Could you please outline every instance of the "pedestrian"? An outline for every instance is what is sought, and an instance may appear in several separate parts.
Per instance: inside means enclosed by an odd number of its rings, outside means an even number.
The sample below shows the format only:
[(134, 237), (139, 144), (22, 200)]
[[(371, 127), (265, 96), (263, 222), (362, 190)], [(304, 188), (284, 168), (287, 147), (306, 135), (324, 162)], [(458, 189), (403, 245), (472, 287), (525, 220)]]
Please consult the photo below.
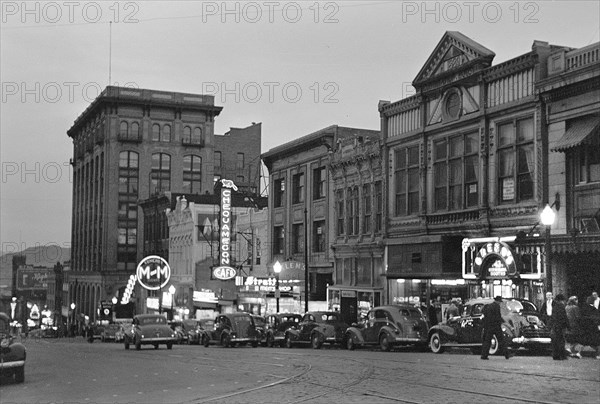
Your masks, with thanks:
[(496, 296), (493, 302), (484, 306), (482, 311), (483, 317), (482, 321), (483, 331), (483, 337), (481, 355), (481, 359), (487, 360), (493, 337), (495, 336), (498, 343), (498, 349), (503, 352), (506, 359), (510, 359), (511, 355), (505, 340), (503, 332), (501, 327), (504, 320), (503, 319), (501, 313), (500, 304), (502, 301), (502, 296)]
[(600, 297), (599, 297), (597, 292), (593, 291), (595, 292), (592, 292), (592, 297), (594, 298), (594, 302), (593, 303), (594, 307), (598, 310), (600, 310)]
[(589, 346), (595, 350), (596, 359), (600, 359), (600, 311), (594, 307), (594, 296), (589, 296), (586, 300), (586, 304), (582, 306), (580, 324), (581, 335), (580, 342), (585, 346)]
[(547, 292), (546, 295), (546, 299), (544, 303), (542, 305), (540, 309), (540, 319), (549, 327), (551, 326), (550, 323), (552, 312), (553, 293), (551, 292)]
[(446, 321), (454, 317), (460, 316), (459, 310), (455, 299), (451, 299), (450, 304), (446, 309), (445, 317)]
[(464, 307), (461, 296), (460, 298), (459, 296), (457, 299), (456, 297), (456, 304), (459, 312), (459, 316), (462, 316), (463, 311)]
[(569, 325), (566, 312), (565, 305), (564, 306), (565, 299), (564, 295), (558, 294), (552, 303), (552, 313), (550, 321), (551, 327), (551, 334), (552, 356), (554, 360), (566, 360), (567, 358), (565, 347), (565, 332), (569, 329)]
[(435, 305), (433, 301), (430, 301), (429, 306), (427, 311), (430, 324), (430, 327), (435, 325), (438, 324), (437, 317), (437, 315)]
[(567, 300), (566, 313), (569, 325), (569, 330), (565, 336), (566, 345), (565, 348), (568, 354), (572, 357), (577, 358), (581, 358), (581, 352), (583, 348), (579, 341), (581, 340), (580, 325), (580, 309), (578, 305), (578, 300), (577, 296), (572, 296)]

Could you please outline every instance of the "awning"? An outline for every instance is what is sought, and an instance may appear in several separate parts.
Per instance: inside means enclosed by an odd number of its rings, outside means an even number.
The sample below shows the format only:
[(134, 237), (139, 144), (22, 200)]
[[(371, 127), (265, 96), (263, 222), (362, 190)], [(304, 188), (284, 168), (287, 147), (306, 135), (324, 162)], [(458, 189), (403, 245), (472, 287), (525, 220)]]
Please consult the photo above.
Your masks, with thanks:
[(551, 149), (551, 151), (556, 151), (563, 152), (571, 148), (587, 143), (592, 140), (593, 135), (600, 131), (600, 117), (591, 116), (583, 119), (579, 119), (572, 123), (565, 133), (556, 143)]

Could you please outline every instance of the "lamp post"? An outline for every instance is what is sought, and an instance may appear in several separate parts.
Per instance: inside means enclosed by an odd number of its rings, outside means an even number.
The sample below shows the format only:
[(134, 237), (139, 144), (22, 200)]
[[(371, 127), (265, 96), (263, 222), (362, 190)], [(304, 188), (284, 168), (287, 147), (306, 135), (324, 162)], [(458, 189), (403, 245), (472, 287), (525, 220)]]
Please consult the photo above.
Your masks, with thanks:
[(75, 303), (71, 303), (70, 305), (71, 311), (71, 323), (69, 332), (70, 332), (73, 337), (75, 336), (74, 330), (75, 318), (75, 311), (76, 305)]
[(176, 290), (176, 288), (172, 285), (170, 285), (168, 290), (170, 295), (171, 303), (171, 320), (175, 319), (174, 318), (174, 297)]
[(546, 276), (546, 287), (548, 292), (552, 292), (552, 267), (550, 255), (551, 253), (551, 227), (554, 222), (556, 215), (552, 208), (548, 203), (540, 214), (541, 221), (545, 226), (545, 254)]
[(276, 313), (280, 313), (280, 297), (279, 282), (279, 278), (282, 267), (281, 263), (277, 260), (273, 266), (276, 278), (275, 290), (276, 304)]
[(308, 255), (308, 230), (307, 209), (306, 205), (305, 203), (304, 212), (304, 253), (305, 275), (305, 312), (309, 311), (309, 278)]

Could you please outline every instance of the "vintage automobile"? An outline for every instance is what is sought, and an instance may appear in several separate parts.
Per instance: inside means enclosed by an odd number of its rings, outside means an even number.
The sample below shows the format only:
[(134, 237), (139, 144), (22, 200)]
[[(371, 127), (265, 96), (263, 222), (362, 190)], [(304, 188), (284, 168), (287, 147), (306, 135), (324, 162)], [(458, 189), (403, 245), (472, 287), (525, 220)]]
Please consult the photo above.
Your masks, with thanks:
[(3, 377), (14, 376), (15, 382), (23, 384), (25, 376), (24, 369), (26, 357), (26, 349), (24, 345), (19, 342), (17, 342), (15, 336), (10, 333), (10, 317), (5, 313), (0, 312), (0, 376)]
[(181, 322), (181, 329), (185, 336), (185, 340), (188, 345), (194, 344), (199, 345), (201, 336), (199, 320), (193, 319), (186, 319)]
[(120, 343), (120, 342), (124, 342), (126, 336), (129, 336), (130, 340), (133, 341), (133, 323), (131, 322), (123, 322), (119, 323), (119, 329), (115, 334), (115, 342)]
[(116, 335), (120, 328), (120, 324), (116, 324), (112, 323), (114, 324), (109, 324), (103, 327), (103, 329), (101, 332), (101, 341), (104, 342), (116, 342)]
[(199, 335), (200, 340), (200, 344), (203, 345), (208, 346), (211, 337), (207, 334), (213, 332), (214, 330), (215, 319), (202, 319), (198, 321), (198, 329), (197, 331)]
[(315, 311), (305, 313), (301, 322), (297, 326), (288, 328), (285, 333), (285, 345), (289, 348), (296, 344), (310, 344), (313, 349), (320, 349), (324, 343), (332, 344), (343, 343), (346, 329), (349, 328), (347, 324), (343, 322), (339, 312), (331, 311)]
[(241, 345), (250, 344), (254, 347), (258, 346), (260, 336), (255, 327), (254, 320), (250, 313), (240, 312), (236, 313), (231, 313), (218, 315), (215, 320), (213, 330), (204, 330), (204, 334), (202, 338), (203, 344), (206, 348), (212, 343), (220, 344), (224, 347), (233, 347), (239, 344)]
[[(447, 347), (470, 347), (473, 353), (479, 354), (481, 350), (483, 330), (482, 325), (482, 310), (485, 305), (493, 302), (493, 298), (478, 298), (466, 302), (461, 316), (453, 317), (430, 328), (428, 335), (430, 349), (435, 353), (442, 353)], [(530, 312), (532, 304), (523, 305), (518, 299), (508, 298), (500, 302), (501, 313), (504, 320), (502, 327), (505, 342), (514, 348), (527, 348), (533, 350), (544, 350), (549, 348), (551, 342), (549, 330), (534, 312)], [(495, 356), (500, 351), (498, 342), (494, 336), (489, 353)]]
[(415, 345), (422, 349), (428, 348), (428, 320), (420, 309), (408, 304), (375, 307), (370, 310), (362, 321), (349, 327), (346, 331), (345, 340), (347, 349), (352, 350), (360, 346), (372, 346), (379, 345), (382, 351), (389, 351), (395, 347), (403, 345)]
[(105, 326), (101, 323), (92, 323), (90, 324), (89, 324), (85, 332), (86, 332), (86, 337), (89, 343), (93, 343), (96, 339), (102, 340), (102, 334)]
[(289, 328), (296, 327), (302, 319), (302, 315), (298, 314), (284, 313), (280, 313), (276, 314), (272, 314), (266, 317), (266, 344), (268, 347), (272, 347), (276, 345), (282, 346), (285, 341), (285, 333)]
[(265, 317), (259, 315), (253, 314), (250, 315), (253, 317), (255, 328), (259, 336), (259, 342), (262, 346), (266, 346), (266, 321)]
[(176, 337), (176, 343), (178, 344), (187, 343), (187, 339), (188, 337), (187, 333), (184, 329), (184, 327), (182, 321), (168, 321), (168, 323), (170, 327), (174, 332)]
[(153, 314), (140, 314), (133, 317), (133, 336), (126, 335), (124, 341), (125, 349), (129, 349), (130, 344), (135, 345), (136, 350), (140, 350), (142, 345), (148, 344), (153, 345), (156, 350), (160, 344), (166, 344), (167, 349), (172, 349), (173, 344), (178, 340), (174, 332), (169, 326), (165, 317), (161, 315)]

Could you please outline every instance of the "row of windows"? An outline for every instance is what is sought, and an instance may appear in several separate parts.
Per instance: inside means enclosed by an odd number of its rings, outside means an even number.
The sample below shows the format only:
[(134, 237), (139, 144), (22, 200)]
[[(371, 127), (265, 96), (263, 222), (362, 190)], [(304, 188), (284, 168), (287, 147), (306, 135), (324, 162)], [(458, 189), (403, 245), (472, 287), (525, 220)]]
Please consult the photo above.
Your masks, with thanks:
[[(433, 211), (443, 211), (467, 209), (478, 206), (480, 197), (480, 169), (478, 132), (471, 132), (436, 140), (433, 145)], [(534, 176), (535, 172), (534, 155), (534, 122), (533, 118), (517, 119), (498, 125), (498, 171), (498, 197), (500, 203), (516, 203), (534, 198)], [(420, 162), (419, 145), (395, 149), (394, 154), (394, 187), (395, 193), (394, 210), (395, 216), (401, 216), (418, 214), (420, 210)]]
[[(236, 157), (236, 169), (239, 170), (244, 169), (245, 165), (245, 157), (244, 153), (237, 152)], [(220, 151), (214, 151), (214, 166), (217, 168), (223, 167), (223, 163), (222, 154)]]
[(365, 184), (360, 187), (356, 186), (343, 190), (336, 190), (336, 234), (339, 236), (346, 235), (350, 236), (362, 234), (367, 235), (374, 233), (379, 233), (382, 231), (383, 209), (383, 195), (382, 182), (378, 181), (374, 183)]
[[(313, 222), (312, 231), (312, 252), (317, 253), (321, 253), (325, 252), (326, 237), (325, 220), (318, 220)], [(305, 230), (304, 223), (297, 223), (292, 225), (291, 239), (291, 243), (289, 246), (291, 254), (301, 254), (305, 252)], [(273, 234), (273, 255), (284, 255), (286, 246), (285, 239), (285, 230), (284, 226), (275, 226)]]
[[(320, 167), (313, 170), (312, 181), (312, 196), (313, 200), (318, 200), (326, 197), (326, 185), (327, 177), (325, 167)], [(292, 203), (296, 204), (305, 202), (305, 183), (306, 181), (304, 172), (303, 172), (292, 175)], [(274, 181), (273, 198), (273, 207), (283, 207), (285, 200), (285, 178), (281, 178)]]
[[(124, 140), (133, 140), (137, 141), (141, 140), (140, 126), (138, 122), (134, 122), (130, 123), (126, 121), (121, 121), (119, 129), (119, 137)], [(152, 125), (151, 134), (151, 141), (171, 142), (172, 138), (172, 129), (170, 124), (165, 124), (161, 125), (156, 123)], [(199, 126), (192, 129), (189, 125), (183, 128), (182, 139), (182, 143), (184, 144), (203, 145), (202, 130)]]

